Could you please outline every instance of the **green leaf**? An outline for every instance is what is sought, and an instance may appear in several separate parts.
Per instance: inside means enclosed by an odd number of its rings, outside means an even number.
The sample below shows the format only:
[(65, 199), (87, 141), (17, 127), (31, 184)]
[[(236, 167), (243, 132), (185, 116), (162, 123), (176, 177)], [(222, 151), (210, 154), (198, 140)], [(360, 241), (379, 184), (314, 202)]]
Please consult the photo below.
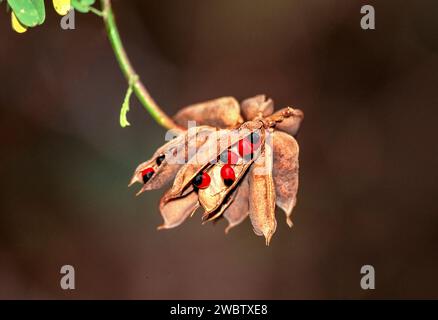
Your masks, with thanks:
[(45, 19), (45, 9), (44, 0), (8, 0), (9, 7), (11, 7), (20, 23), (28, 27), (33, 27), (43, 23)]
[(120, 126), (123, 128), (127, 126), (130, 126), (130, 124), (127, 119), (127, 113), (128, 113), (130, 108), (129, 103), (130, 98), (133, 92), (132, 86), (129, 86), (124, 99), (120, 113)]
[(33, 2), (35, 7), (38, 12), (39, 16), (39, 23), (37, 24), (42, 24), (45, 20), (46, 15), (45, 12), (45, 7), (44, 0), (34, 0), (31, 2)]
[(90, 11), (90, 7), (95, 3), (95, 0), (72, 0), (70, 4), (74, 7), (73, 8), (80, 12), (85, 13), (89, 12)]

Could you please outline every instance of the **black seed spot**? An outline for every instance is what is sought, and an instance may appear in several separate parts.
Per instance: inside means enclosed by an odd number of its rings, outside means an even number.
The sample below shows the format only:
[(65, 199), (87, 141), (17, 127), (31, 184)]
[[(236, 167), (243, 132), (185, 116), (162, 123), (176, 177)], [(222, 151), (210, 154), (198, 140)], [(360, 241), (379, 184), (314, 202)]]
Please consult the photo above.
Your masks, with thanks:
[(202, 184), (202, 172), (197, 175), (195, 177), (192, 182), (194, 182), (192, 183), (196, 186), (198, 186)]
[(234, 183), (234, 180), (230, 179), (224, 179), (224, 184), (229, 187), (230, 186)]
[(150, 172), (149, 172), (144, 175), (143, 176), (143, 182), (146, 183), (148, 182), (153, 175), (155, 173), (152, 171)]
[(160, 155), (160, 156), (156, 158), (156, 163), (159, 167), (164, 160), (165, 158), (165, 155)]

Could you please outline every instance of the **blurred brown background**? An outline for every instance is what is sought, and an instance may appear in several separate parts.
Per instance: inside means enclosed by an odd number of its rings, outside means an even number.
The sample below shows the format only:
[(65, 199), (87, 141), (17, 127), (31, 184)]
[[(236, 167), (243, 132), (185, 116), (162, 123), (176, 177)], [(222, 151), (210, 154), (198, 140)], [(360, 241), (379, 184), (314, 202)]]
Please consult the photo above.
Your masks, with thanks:
[[(114, 8), (128, 54), (153, 95), (168, 113), (175, 113), (181, 106), (229, 94), (241, 99), (263, 92), (274, 98), (277, 107), (289, 105), (300, 107), (307, 115), (298, 139), (301, 146), (301, 183), (292, 231), (284, 224), (284, 216), (278, 212), (279, 226), (269, 248), (253, 232), (248, 220), (224, 236), (225, 223), (201, 226), (199, 215), (176, 229), (158, 232), (155, 228), (162, 222), (157, 207), (161, 190), (135, 198), (136, 188), (127, 189), (127, 183), (136, 165), (149, 157), (163, 141), (165, 130), (155, 124), (134, 98), (128, 116), (132, 126), (124, 129), (118, 126), (119, 109), (127, 86), (119, 69), (99, 18), (93, 15), (76, 14), (76, 31), (63, 31), (49, 1), (47, 23), (20, 36), (12, 31), (4, 2), (0, 9), (0, 132), (2, 141), (0, 199), (0, 298), (217, 298), (242, 299), (343, 298), (438, 298), (437, 140), (438, 4), (435, 0), (425, 1), (279, 0), (114, 1)], [(71, 263), (76, 269), (76, 290), (68, 292), (59, 289), (60, 266)], [(371, 3), (376, 9), (376, 31), (365, 31), (360, 28), (360, 6)], [(367, 263), (376, 268), (376, 291), (360, 290), (360, 268)]]

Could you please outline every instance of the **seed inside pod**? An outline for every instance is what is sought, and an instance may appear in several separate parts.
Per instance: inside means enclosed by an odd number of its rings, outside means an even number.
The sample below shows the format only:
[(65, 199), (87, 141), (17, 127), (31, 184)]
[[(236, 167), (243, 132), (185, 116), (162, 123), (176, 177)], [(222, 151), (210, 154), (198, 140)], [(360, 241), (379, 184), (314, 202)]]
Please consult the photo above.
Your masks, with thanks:
[[(198, 148), (205, 143), (210, 133), (215, 131), (215, 128), (205, 127), (198, 127), (196, 130), (196, 134), (189, 135), (188, 132), (183, 132), (175, 131), (176, 137), (165, 144), (156, 151), (150, 159), (138, 165), (130, 181), (129, 186), (133, 185), (135, 183), (142, 183), (143, 185), (139, 192), (136, 194), (138, 195), (147, 190), (159, 189), (171, 181), (179, 170), (184, 164), (187, 153), (186, 151), (190, 145), (194, 145)], [(145, 184), (144, 182), (142, 172), (148, 168), (153, 168), (155, 172), (149, 180)]]
[(243, 139), (238, 142), (238, 151), (241, 157), (245, 158), (251, 156), (253, 152), (253, 146), (250, 142), (250, 141), (246, 139)]
[(153, 168), (147, 168), (141, 172), (143, 181), (145, 183), (147, 183), (153, 175), (155, 172)]
[(225, 164), (221, 169), (220, 173), (225, 185), (227, 186), (231, 186), (234, 182), (236, 179), (234, 170), (229, 164)]
[(211, 179), (209, 175), (205, 172), (200, 172), (198, 175), (197, 174), (193, 180), (193, 184), (196, 188), (200, 189), (204, 189), (208, 187), (210, 185)]
[(260, 134), (256, 132), (252, 132), (252, 133), (244, 138), (238, 142), (238, 150), (240, 155), (248, 161), (252, 159), (254, 151), (258, 149), (261, 143), (261, 139)]
[(159, 167), (164, 160), (165, 158), (165, 155), (163, 154), (156, 158), (156, 163)]

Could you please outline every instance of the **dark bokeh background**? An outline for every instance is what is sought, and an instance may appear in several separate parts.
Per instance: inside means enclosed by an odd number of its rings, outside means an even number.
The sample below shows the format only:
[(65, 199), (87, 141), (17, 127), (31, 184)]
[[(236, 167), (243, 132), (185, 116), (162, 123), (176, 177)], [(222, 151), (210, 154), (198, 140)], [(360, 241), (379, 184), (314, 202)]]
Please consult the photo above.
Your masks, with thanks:
[[(307, 115), (299, 137), (301, 149), (301, 182), (292, 231), (278, 211), (279, 227), (269, 248), (253, 232), (248, 220), (224, 236), (225, 223), (201, 226), (199, 215), (176, 229), (159, 232), (154, 228), (162, 222), (157, 207), (161, 190), (135, 198), (136, 189), (126, 188), (133, 169), (163, 142), (165, 130), (155, 124), (134, 98), (129, 116), (132, 127), (121, 129), (118, 124), (119, 108), (127, 87), (110, 48), (100, 19), (93, 15), (76, 14), (76, 31), (61, 31), (58, 17), (50, 7), (47, 23), (20, 36), (12, 31), (4, 2), (0, 10), (0, 132), (2, 149), (0, 163), (0, 298), (210, 298), (249, 299), (334, 298), (438, 298), (437, 140), (438, 5), (436, 1), (275, 0), (187, 1), (113, 1), (125, 45), (136, 68), (157, 101), (172, 115), (183, 105), (229, 94), (240, 99), (263, 92), (274, 98), (277, 107), (289, 105), (300, 107)], [(76, 290), (68, 292), (59, 289), (60, 266), (71, 263), (76, 269)], [(374, 4), (376, 11), (376, 31), (363, 31), (359, 26), (361, 4)], [(364, 291), (359, 287), (361, 265), (372, 264), (376, 270), (376, 291)]]

